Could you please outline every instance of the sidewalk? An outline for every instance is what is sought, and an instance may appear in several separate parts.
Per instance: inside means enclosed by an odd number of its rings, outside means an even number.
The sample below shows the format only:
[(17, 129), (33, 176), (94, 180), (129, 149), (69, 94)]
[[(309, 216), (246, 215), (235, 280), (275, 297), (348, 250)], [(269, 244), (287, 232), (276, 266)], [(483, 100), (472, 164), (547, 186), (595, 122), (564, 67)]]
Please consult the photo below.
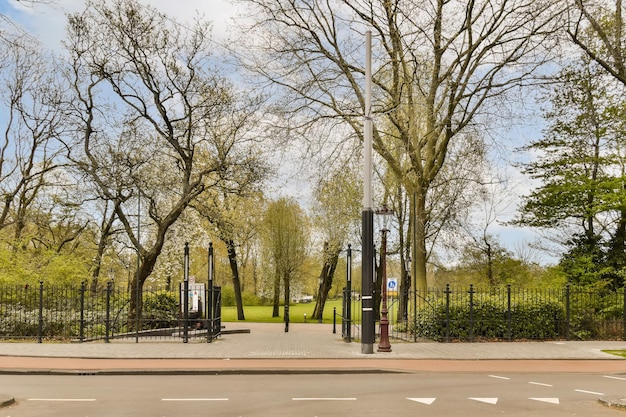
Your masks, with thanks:
[(626, 341), (596, 342), (531, 342), (461, 343), (411, 343), (391, 341), (392, 353), (378, 353), (374, 344), (374, 354), (362, 354), (360, 342), (345, 343), (340, 334), (332, 334), (332, 325), (291, 323), (288, 334), (284, 332), (284, 324), (244, 323), (224, 323), (227, 330), (249, 329), (250, 333), (225, 334), (212, 343), (190, 339), (188, 344), (178, 338), (145, 340), (135, 343), (135, 339), (115, 340), (110, 343), (99, 342), (77, 343), (0, 343), (0, 373), (231, 373), (254, 372), (455, 372), (482, 371), (539, 372), (603, 372), (626, 373), (626, 360), (601, 351), (607, 349), (626, 349)]

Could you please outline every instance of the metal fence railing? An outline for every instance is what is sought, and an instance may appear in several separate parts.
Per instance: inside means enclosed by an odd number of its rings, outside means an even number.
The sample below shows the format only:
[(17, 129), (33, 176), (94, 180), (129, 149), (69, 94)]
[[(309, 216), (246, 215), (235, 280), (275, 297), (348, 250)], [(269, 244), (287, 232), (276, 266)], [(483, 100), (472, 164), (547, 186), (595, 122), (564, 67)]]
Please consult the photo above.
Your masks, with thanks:
[[(479, 289), (472, 285), (467, 288), (441, 288), (410, 294), (407, 314), (399, 315), (399, 301), (395, 298), (389, 297), (389, 335), (394, 339), (408, 341), (434, 340), (444, 342), (461, 341), (568, 340), (626, 340), (626, 314), (624, 289), (616, 291), (599, 290), (569, 286), (549, 289), (515, 288), (511, 287)], [(344, 309), (337, 313), (342, 321), (341, 329), (345, 339), (361, 339), (361, 305), (357, 296), (352, 292), (350, 303), (344, 302)], [(346, 310), (346, 306), (350, 306), (350, 314)]]
[[(111, 282), (104, 287), (92, 290), (85, 285), (67, 287), (46, 285), (41, 281), (37, 287), (8, 285), (0, 286), (0, 339), (37, 339), (40, 343), (45, 339), (55, 339), (79, 341), (101, 340), (105, 341), (131, 339), (135, 341), (158, 338), (164, 340), (200, 340), (211, 341), (221, 333), (221, 291), (220, 287), (202, 288), (204, 299), (212, 301), (203, 305), (197, 314), (185, 313), (181, 303), (182, 291), (150, 286), (142, 289), (139, 303), (134, 294), (124, 288), (114, 288)], [(139, 315), (133, 309), (136, 304), (142, 305)]]
[[(388, 300), (389, 334), (392, 339), (410, 341), (432, 340), (446, 342), (457, 341), (512, 340), (605, 340), (626, 339), (626, 315), (624, 289), (614, 291), (567, 286), (555, 289), (503, 288), (453, 288), (448, 287), (410, 294), (406, 314), (400, 314), (398, 300), (390, 296)], [(114, 287), (111, 283), (93, 291), (85, 285), (67, 287), (46, 285), (42, 282), (37, 286), (23, 286), (9, 285), (0, 286), (0, 339), (56, 339), (82, 341), (97, 340), (109, 341), (131, 339), (136, 341), (157, 338), (165, 340), (212, 340), (221, 333), (221, 289), (217, 287), (201, 287), (206, 301), (196, 306), (193, 298), (187, 303), (189, 308), (199, 308), (196, 314), (184, 313), (181, 290), (152, 287), (144, 288), (141, 297), (142, 313), (138, 316), (131, 309), (134, 294), (125, 288)], [(341, 323), (341, 333), (347, 341), (358, 340), (361, 336), (361, 305), (358, 295), (351, 291), (346, 291), (343, 307), (337, 314)]]

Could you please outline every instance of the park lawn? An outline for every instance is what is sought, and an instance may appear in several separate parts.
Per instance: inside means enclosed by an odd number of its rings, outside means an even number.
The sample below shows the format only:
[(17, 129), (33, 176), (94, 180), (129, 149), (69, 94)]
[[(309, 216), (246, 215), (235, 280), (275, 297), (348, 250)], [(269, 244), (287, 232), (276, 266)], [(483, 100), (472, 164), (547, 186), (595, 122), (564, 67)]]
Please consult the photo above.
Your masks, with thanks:
[(620, 356), (626, 358), (626, 350), (602, 350), (603, 352), (617, 356)]
[[(261, 322), (274, 323), (283, 322), (284, 307), (281, 305), (279, 311), (280, 317), (272, 317), (273, 306), (244, 306), (245, 321), (252, 322)], [(304, 323), (306, 313), (306, 322), (317, 322), (310, 320), (315, 306), (315, 302), (310, 303), (302, 303), (290, 304), (289, 309), (289, 316), (290, 322), (297, 323)], [(342, 302), (339, 298), (339, 300), (330, 300), (326, 302), (324, 310), (323, 319), (323, 323), (333, 323), (333, 308), (337, 308), (337, 315), (341, 314)], [(224, 322), (237, 322), (237, 311), (235, 306), (222, 306), (221, 311), (221, 320)], [(336, 320), (341, 321), (340, 316)]]

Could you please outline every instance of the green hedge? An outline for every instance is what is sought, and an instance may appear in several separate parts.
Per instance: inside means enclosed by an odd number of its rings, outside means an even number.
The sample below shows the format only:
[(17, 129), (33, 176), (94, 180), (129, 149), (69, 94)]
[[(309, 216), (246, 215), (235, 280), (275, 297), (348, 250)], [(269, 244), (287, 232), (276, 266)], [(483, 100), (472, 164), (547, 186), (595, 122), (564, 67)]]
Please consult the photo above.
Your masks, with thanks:
[(417, 336), (424, 337), (440, 341), (446, 340), (446, 335), (453, 340), (507, 339), (509, 335), (514, 339), (555, 339), (560, 337), (565, 321), (565, 312), (562, 306), (553, 302), (549, 302), (542, 304), (520, 304), (512, 306), (509, 318), (508, 307), (491, 301), (480, 301), (471, 308), (469, 304), (451, 304), (447, 313), (445, 305), (438, 305), (434, 309), (421, 311), (418, 315), (417, 324)]
[(573, 339), (583, 340), (596, 339), (613, 339), (622, 338), (624, 334), (623, 323), (623, 298), (614, 294), (606, 296), (589, 297), (589, 293), (577, 292), (569, 297), (569, 318), (565, 292), (548, 296), (520, 298), (511, 303), (510, 312), (506, 298), (477, 292), (472, 303), (466, 295), (452, 301), (447, 308), (443, 297), (432, 299), (419, 311), (411, 332), (416, 332), (417, 336), (439, 341), (449, 340), (468, 341), (493, 340), (536, 340)]

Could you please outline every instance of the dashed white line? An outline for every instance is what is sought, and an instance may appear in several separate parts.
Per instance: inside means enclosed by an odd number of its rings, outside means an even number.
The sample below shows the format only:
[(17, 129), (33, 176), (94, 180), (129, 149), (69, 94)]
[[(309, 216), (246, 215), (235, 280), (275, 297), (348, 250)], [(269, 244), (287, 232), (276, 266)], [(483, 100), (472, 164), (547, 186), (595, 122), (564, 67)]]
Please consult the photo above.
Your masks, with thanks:
[(613, 379), (617, 380), (626, 381), (626, 378), (622, 377), (613, 376), (605, 375), (602, 377), (606, 378)]
[(530, 380), (529, 384), (548, 387), (553, 387), (553, 385), (544, 383), (537, 382), (531, 381)]
[(576, 393), (577, 392), (594, 395), (598, 395), (602, 396), (606, 394), (598, 392), (583, 390), (579, 389), (575, 389)]
[(30, 398), (26, 400), (28, 401), (32, 401), (51, 402), (93, 402), (97, 400), (93, 398)]
[(295, 397), (291, 399), (294, 401), (355, 401), (358, 399), (354, 397)]
[(226, 398), (162, 398), (161, 401), (169, 401), (167, 402), (182, 401), (180, 402), (189, 401), (191, 402), (196, 401), (227, 401), (230, 399)]
[(494, 375), (487, 375), (492, 378), (506, 380), (511, 380), (509, 379), (511, 378), (502, 376)]

